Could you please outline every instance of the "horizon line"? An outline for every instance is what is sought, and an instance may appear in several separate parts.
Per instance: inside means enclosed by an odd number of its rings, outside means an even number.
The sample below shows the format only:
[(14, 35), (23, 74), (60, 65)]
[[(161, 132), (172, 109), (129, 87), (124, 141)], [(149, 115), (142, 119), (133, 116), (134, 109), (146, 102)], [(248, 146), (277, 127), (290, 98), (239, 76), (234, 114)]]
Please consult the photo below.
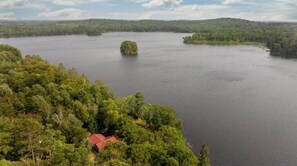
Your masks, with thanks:
[(271, 23), (297, 23), (297, 21), (262, 21), (250, 20), (241, 18), (223, 17), (217, 17), (219, 18), (203, 19), (196, 19), (198, 20), (192, 19), (179, 19), (175, 20), (167, 19), (124, 19), (106, 18), (93, 18), (75, 19), (0, 19), (0, 22), (31, 22), (29, 21), (36, 22), (53, 22), (58, 21), (56, 22), (63, 21), (79, 21), (98, 20), (102, 20), (121, 21), (204, 21), (213, 20), (226, 19), (239, 20), (252, 22)]

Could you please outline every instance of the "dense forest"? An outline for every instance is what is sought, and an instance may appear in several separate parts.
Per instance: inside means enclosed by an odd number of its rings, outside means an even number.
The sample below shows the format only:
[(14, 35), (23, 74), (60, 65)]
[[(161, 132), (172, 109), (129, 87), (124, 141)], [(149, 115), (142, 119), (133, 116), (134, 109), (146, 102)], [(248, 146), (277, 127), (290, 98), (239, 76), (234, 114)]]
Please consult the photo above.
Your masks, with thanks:
[[(0, 165), (10, 166), (19, 165), (38, 165), (85, 166), (92, 165), (115, 166), (141, 165), (146, 166), (150, 165), (159, 166), (209, 166), (210, 164), (208, 148), (204, 145), (198, 158), (193, 153), (190, 146), (182, 135), (182, 121), (176, 118), (175, 112), (169, 107), (146, 103), (142, 93), (138, 92), (134, 95), (123, 97), (115, 97), (105, 84), (100, 81), (91, 84), (85, 75), (79, 75), (75, 69), (66, 69), (62, 64), (55, 66), (35, 55), (28, 55), (23, 58), (21, 52), (16, 48), (6, 45), (0, 45)], [(106, 136), (113, 135), (120, 141), (109, 142), (105, 148), (99, 152), (92, 147), (87, 138), (94, 133), (101, 133)]]
[(278, 56), (286, 58), (297, 58), (297, 24), (283, 23), (268, 23), (252, 22), (244, 20), (221, 19), (221, 24), (215, 25), (218, 28), (211, 28), (206, 31), (201, 31), (197, 32), (191, 36), (184, 37), (184, 43), (189, 44), (202, 44), (225, 45), (237, 45), (241, 44), (254, 45), (260, 45), (265, 46), (270, 49), (270, 55), (274, 56)]
[(217, 32), (223, 29), (229, 28), (232, 32), (233, 27), (236, 29), (245, 28), (249, 29), (256, 28), (255, 31), (260, 28), (268, 28), (268, 30), (275, 28), (279, 28), (283, 27), (288, 29), (297, 27), (297, 24), (283, 23), (272, 23), (254, 22), (238, 19), (232, 19), (224, 18), (222, 19), (205, 20), (197, 21), (188, 21), (184, 20), (174, 21), (146, 20), (133, 21), (121, 20), (93, 19), (88, 20), (68, 21), (0, 21), (0, 37), (13, 37), (36, 36), (47, 36), (62, 35), (83, 34), (92, 36), (93, 35), (99, 35), (105, 32), (175, 32), (194, 33)]
[(0, 37), (12, 37), (35, 36), (42, 36), (65, 35), (79, 34), (92, 35), (99, 35), (105, 32), (182, 32), (189, 33), (200, 32), (204, 32), (218, 29), (221, 26), (232, 24), (235, 22), (242, 22), (241, 20), (231, 19), (227, 21), (223, 19), (214, 20), (194, 21), (170, 21), (148, 20), (131, 21), (123, 20), (92, 19), (88, 20), (68, 21), (4, 21), (0, 22)]
[(95, 36), (105, 32), (173, 32), (196, 33), (192, 36), (183, 38), (185, 43), (200, 44), (265, 44), (271, 51), (271, 56), (279, 56), (289, 58), (297, 58), (297, 23), (282, 23), (260, 22), (256, 22), (238, 19), (223, 18), (219, 19), (196, 21), (169, 21), (147, 20), (134, 21), (116, 20), (96, 19), (72, 21), (4, 21), (0, 22), (0, 37), (13, 37), (36, 36), (70, 35), (84, 35)]

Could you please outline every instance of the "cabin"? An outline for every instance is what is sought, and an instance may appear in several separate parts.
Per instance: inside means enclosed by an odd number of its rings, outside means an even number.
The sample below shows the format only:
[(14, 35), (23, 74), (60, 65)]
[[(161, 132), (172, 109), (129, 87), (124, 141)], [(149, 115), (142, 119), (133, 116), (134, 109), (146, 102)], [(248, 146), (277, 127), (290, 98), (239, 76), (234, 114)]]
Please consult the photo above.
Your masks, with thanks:
[(88, 139), (91, 144), (98, 150), (100, 150), (104, 149), (108, 142), (109, 141), (114, 142), (119, 141), (113, 136), (105, 137), (104, 135), (100, 134), (92, 134)]

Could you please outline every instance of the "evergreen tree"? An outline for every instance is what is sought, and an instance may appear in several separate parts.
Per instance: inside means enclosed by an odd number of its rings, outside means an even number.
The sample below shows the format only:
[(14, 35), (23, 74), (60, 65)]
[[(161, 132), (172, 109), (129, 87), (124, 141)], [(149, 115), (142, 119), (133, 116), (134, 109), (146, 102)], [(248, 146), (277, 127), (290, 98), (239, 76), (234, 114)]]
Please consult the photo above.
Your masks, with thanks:
[(211, 166), (209, 155), (210, 155), (209, 152), (209, 150), (207, 146), (206, 145), (205, 143), (202, 147), (202, 149), (200, 153), (199, 160), (200, 161), (198, 165), (201, 166)]

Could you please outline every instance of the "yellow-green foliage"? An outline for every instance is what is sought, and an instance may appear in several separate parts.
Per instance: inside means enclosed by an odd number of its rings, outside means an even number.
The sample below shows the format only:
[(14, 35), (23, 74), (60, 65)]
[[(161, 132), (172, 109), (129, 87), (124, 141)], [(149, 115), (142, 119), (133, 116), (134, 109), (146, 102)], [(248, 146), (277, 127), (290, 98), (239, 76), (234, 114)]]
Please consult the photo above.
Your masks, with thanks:
[(14, 61), (14, 62), (21, 59), (22, 57), (22, 55), (20, 51), (19, 50), (19, 49), (12, 47), (8, 45), (0, 45), (0, 61)]

